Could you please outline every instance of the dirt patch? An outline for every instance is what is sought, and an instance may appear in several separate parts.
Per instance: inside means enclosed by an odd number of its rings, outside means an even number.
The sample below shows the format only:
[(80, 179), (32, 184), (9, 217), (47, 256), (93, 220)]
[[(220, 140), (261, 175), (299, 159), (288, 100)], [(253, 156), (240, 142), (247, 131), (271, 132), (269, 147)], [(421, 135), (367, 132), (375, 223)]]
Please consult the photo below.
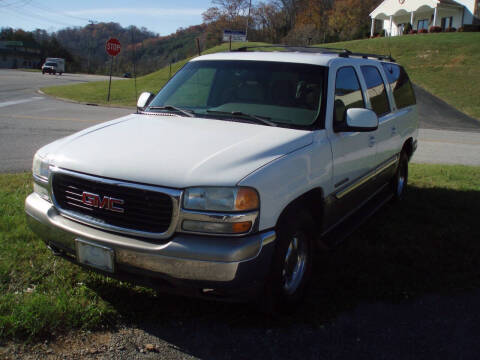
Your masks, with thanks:
[(79, 331), (57, 336), (50, 341), (32, 344), (9, 342), (5, 345), (0, 344), (0, 360), (13, 360), (22, 359), (26, 360), (41, 359), (51, 360), (64, 359), (90, 359), (140, 359), (171, 358), (192, 359), (195, 358), (186, 354), (176, 347), (141, 329), (124, 327), (114, 332), (87, 332)]

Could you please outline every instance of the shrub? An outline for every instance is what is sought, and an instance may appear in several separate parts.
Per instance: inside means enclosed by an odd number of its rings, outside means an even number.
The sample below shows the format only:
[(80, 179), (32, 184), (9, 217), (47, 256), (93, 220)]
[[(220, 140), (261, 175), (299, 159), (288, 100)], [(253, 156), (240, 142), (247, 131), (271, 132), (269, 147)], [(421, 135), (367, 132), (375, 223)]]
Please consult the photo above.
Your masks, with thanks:
[(458, 30), (454, 27), (449, 27), (444, 31), (449, 32), (455, 32)]
[(411, 30), (410, 30), (409, 34), (417, 34), (418, 31), (413, 29)]
[(404, 36), (405, 34), (409, 34), (412, 29), (412, 25), (409, 23), (407, 23), (404, 28), (403, 31)]
[(442, 28), (438, 26), (432, 26), (429, 28), (429, 32), (432, 33), (438, 33), (442, 32)]
[(423, 34), (428, 33), (428, 30), (424, 29), (421, 29), (417, 32)]
[(460, 32), (480, 32), (480, 25), (466, 24), (464, 26), (457, 30)]

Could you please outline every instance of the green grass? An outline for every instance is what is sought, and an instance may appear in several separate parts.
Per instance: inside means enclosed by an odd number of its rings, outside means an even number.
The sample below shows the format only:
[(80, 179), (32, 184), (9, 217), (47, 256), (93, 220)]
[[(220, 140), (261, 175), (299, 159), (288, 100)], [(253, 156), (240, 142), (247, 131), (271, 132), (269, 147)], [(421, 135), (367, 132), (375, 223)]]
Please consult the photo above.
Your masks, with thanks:
[[(480, 102), (478, 98), (480, 79), (480, 33), (443, 33), (441, 34), (422, 34), (398, 37), (370, 39), (328, 44), (327, 46), (334, 47), (347, 48), (353, 51), (387, 54), (391, 52), (400, 64), (405, 66), (413, 82), (421, 86), (468, 115), (480, 119)], [(106, 104), (108, 82), (93, 83), (53, 87), (42, 89), (47, 94), (59, 97), (71, 99), (82, 102)], [(134, 106), (136, 102), (135, 97), (133, 79), (123, 81), (114, 81), (112, 85), (111, 104)], [(144, 91), (157, 92), (162, 87), (169, 77), (169, 68), (165, 67), (156, 72), (137, 79), (138, 92)], [(228, 45), (224, 44), (208, 50), (203, 53), (209, 53), (228, 50)], [(187, 60), (172, 65), (173, 72), (177, 71)], [(233, 46), (238, 47), (246, 44), (240, 43)], [(259, 45), (262, 43), (250, 43), (247, 45)]]
[(478, 225), (478, 205), (480, 201), (480, 167), (411, 164), (409, 195), (400, 204), (388, 204), (358, 230), (339, 248), (319, 256), (311, 290), (301, 311), (274, 324), (261, 315), (244, 306), (202, 301), (159, 294), (151, 290), (112, 280), (84, 270), (50, 254), (43, 242), (27, 228), (23, 209), (24, 199), (31, 190), (30, 174), (0, 174), (0, 340), (13, 339), (39, 339), (47, 337), (53, 332), (64, 332), (74, 329), (99, 329), (123, 323), (132, 324), (150, 321), (158, 325), (181, 321), (206, 322), (218, 321), (248, 328), (279, 326), (302, 322), (318, 326), (364, 302), (397, 301), (433, 293), (452, 294), (480, 288), (480, 229)]
[(39, 72), (43, 71), (39, 69), (25, 68), (18, 68), (20, 69), (16, 69), (20, 71), (31, 72)]

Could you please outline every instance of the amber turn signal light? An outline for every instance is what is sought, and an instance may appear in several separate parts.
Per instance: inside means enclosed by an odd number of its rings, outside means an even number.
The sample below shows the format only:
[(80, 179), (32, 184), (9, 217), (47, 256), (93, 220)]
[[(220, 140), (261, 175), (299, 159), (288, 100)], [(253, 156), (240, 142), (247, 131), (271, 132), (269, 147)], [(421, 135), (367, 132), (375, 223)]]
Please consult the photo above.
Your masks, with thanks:
[(238, 234), (242, 233), (246, 233), (249, 231), (250, 231), (251, 226), (251, 222), (249, 221), (245, 222), (233, 223), (232, 226), (232, 233)]
[(259, 200), (258, 193), (254, 189), (242, 187), (238, 189), (238, 190), (235, 202), (235, 210), (244, 211), (255, 210), (259, 208)]

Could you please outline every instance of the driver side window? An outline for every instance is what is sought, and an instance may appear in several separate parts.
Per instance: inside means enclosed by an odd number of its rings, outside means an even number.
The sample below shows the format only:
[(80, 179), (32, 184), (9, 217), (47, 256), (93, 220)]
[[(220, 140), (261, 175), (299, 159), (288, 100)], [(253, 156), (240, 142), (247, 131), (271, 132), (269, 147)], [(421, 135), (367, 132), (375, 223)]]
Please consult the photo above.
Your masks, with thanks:
[(344, 122), (345, 120), (346, 111), (351, 108), (365, 108), (365, 103), (359, 81), (355, 69), (352, 67), (344, 67), (337, 70), (335, 91), (334, 110), (334, 122), (338, 124)]

